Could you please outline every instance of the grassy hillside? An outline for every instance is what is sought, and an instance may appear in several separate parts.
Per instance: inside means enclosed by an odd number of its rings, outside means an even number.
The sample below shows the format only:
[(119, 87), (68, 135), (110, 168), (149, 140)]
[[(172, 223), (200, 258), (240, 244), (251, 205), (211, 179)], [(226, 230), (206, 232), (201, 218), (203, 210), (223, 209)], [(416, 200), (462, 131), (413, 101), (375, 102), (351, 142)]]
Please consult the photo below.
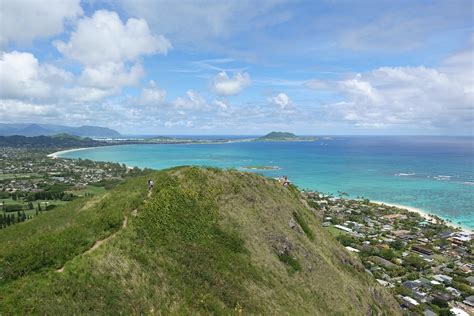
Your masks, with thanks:
[(399, 314), (396, 302), (365, 273), (361, 264), (321, 228), (311, 211), (304, 206), (296, 189), (282, 186), (275, 181), (249, 173), (185, 167), (156, 172), (151, 175), (156, 184), (153, 193), (147, 197), (145, 177), (131, 179), (100, 197), (76, 201), (26, 222), (0, 231), (0, 298), (0, 314), (91, 314), (210, 314), (315, 314), (326, 315)]

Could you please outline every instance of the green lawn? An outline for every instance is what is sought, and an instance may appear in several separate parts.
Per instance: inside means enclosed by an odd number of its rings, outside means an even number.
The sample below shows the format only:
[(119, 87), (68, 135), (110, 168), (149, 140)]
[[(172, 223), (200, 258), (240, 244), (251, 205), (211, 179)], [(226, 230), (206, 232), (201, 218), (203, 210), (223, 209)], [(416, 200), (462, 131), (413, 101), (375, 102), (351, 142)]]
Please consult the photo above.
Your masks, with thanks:
[(333, 226), (330, 226), (326, 228), (330, 234), (331, 234), (335, 237), (342, 235), (347, 235), (348, 233)]
[(87, 193), (88, 194), (99, 195), (105, 192), (106, 191), (104, 187), (100, 187), (89, 185), (87, 185), (84, 189), (74, 190), (70, 190), (66, 192), (72, 193), (78, 196), (83, 196)]

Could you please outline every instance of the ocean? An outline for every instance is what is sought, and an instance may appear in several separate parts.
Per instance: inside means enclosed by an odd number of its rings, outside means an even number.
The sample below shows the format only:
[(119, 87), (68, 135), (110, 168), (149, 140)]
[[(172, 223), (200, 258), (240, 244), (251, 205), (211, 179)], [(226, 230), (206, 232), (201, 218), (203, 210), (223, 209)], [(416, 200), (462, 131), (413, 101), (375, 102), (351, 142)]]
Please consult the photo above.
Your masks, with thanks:
[[(287, 175), (292, 182), (302, 189), (316, 190), (325, 193), (337, 195), (341, 192), (346, 192), (351, 198), (364, 197), (373, 200), (419, 208), (460, 225), (474, 229), (474, 137), (403, 136), (336, 136), (331, 139), (312, 142), (234, 142), (218, 144), (142, 145), (129, 145), (102, 147), (62, 153), (60, 157), (71, 158), (79, 158), (124, 163), (129, 166), (134, 166), (161, 169), (183, 165), (211, 166), (225, 168), (234, 168), (256, 172), (272, 177)], [(255, 166), (274, 167), (268, 170), (246, 169)]]

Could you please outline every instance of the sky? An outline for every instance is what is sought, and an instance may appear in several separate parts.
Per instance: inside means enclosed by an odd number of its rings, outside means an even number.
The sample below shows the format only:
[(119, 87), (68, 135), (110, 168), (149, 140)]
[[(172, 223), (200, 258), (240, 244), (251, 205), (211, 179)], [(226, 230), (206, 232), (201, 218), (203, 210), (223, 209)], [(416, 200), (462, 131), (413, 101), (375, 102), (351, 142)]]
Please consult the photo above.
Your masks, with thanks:
[(360, 0), (283, 1), (277, 0), (180, 1), (124, 0), (0, 0), (0, 123), (48, 123), (74, 126), (95, 125), (110, 127), (124, 134), (176, 135), (180, 134), (257, 135), (273, 131), (285, 131), (309, 135), (474, 135), (474, 9), (472, 1)]

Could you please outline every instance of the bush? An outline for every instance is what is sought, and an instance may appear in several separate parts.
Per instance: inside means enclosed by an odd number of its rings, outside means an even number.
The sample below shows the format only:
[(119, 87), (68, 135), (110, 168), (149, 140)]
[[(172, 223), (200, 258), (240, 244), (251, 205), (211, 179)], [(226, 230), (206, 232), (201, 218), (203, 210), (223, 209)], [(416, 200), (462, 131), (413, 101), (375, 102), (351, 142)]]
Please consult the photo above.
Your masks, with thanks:
[(284, 263), (289, 266), (292, 272), (296, 272), (301, 270), (301, 266), (297, 259), (293, 257), (288, 254), (280, 254), (278, 257), (280, 261)]
[(295, 211), (294, 213), (293, 211), (293, 215), (298, 223), (301, 227), (304, 232), (310, 240), (314, 240), (314, 235), (313, 233), (304, 219), (300, 214)]

